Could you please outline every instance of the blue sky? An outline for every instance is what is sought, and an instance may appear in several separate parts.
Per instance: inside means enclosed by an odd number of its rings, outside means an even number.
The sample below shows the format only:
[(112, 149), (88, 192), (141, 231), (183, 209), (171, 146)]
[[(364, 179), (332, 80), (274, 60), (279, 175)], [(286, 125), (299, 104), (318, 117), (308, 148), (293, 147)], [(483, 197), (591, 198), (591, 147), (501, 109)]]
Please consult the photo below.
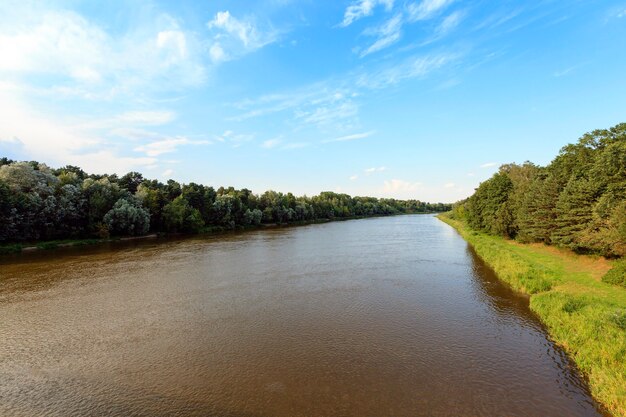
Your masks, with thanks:
[(582, 133), (626, 121), (626, 1), (561, 1), (365, 0), (343, 1), (284, 0), (234, 1), (113, 1), (103, 2), (2, 0), (0, 8), (0, 154), (16, 159), (36, 159), (54, 166), (79, 165), (90, 172), (122, 174), (135, 169), (150, 178), (249, 188), (258, 193), (270, 189), (311, 195), (326, 190), (381, 197), (412, 198), (428, 201), (455, 201), (470, 195), (479, 182), (489, 177), (501, 163), (531, 161), (546, 165), (566, 143), (575, 141)]

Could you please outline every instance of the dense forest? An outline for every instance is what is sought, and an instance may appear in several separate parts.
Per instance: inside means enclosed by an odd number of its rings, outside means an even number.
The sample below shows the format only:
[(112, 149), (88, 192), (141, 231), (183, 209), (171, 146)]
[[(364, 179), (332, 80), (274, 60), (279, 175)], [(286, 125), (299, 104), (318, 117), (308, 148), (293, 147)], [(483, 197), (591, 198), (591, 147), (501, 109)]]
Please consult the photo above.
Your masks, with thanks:
[(11, 242), (87, 238), (91, 237), (106, 238), (110, 236), (137, 236), (151, 232), (178, 233), (193, 233), (217, 229), (228, 229), (265, 224), (281, 224), (331, 219), (412, 213), (439, 212), (449, 210), (451, 205), (426, 203), (415, 200), (380, 199), (369, 197), (357, 197), (331, 192), (322, 192), (319, 196), (309, 197), (270, 191), (258, 196), (247, 189), (217, 188), (193, 183), (182, 184), (170, 179), (167, 183), (146, 179), (140, 173), (131, 172), (121, 177), (114, 175), (89, 175), (78, 167), (68, 166), (58, 169), (52, 169), (38, 162), (15, 162), (3, 157), (0, 161), (0, 242)]
[(593, 253), (611, 257), (624, 257), (626, 253), (626, 122), (609, 129), (593, 131), (582, 136), (577, 143), (564, 146), (558, 155), (548, 166), (542, 167), (531, 163), (503, 165), (490, 179), (481, 183), (472, 196), (454, 205), (452, 216), (465, 221), (471, 228), (491, 234), (500, 235), (526, 243), (537, 242), (568, 248), (580, 253)]

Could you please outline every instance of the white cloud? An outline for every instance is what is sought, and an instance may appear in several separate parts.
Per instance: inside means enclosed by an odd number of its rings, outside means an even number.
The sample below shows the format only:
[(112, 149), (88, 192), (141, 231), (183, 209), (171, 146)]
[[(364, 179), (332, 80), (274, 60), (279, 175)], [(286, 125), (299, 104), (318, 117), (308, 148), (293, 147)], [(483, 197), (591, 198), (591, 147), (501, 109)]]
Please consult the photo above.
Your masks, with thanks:
[(359, 178), (358, 175), (353, 175), (348, 178), (352, 181), (358, 180), (357, 179)]
[(223, 49), (219, 43), (216, 43), (211, 46), (209, 50), (210, 57), (212, 61), (216, 63), (224, 61), (226, 61), (228, 58), (225, 53)]
[(240, 146), (242, 143), (250, 141), (254, 139), (254, 135), (250, 134), (238, 134), (231, 130), (226, 130), (223, 134), (215, 137), (216, 140), (220, 142), (230, 142)]
[(232, 106), (244, 112), (240, 114), (229, 118), (226, 120), (240, 122), (252, 118), (264, 116), (276, 113), (289, 112), (290, 121), (298, 121), (294, 129), (299, 130), (305, 129), (313, 125), (327, 132), (331, 131), (335, 133), (344, 131), (358, 127), (358, 105), (353, 98), (358, 95), (356, 91), (344, 86), (336, 87), (331, 82), (325, 81), (312, 84), (292, 91), (265, 95), (255, 99), (248, 99), (232, 104)]
[(281, 139), (277, 138), (272, 139), (268, 140), (267, 140), (262, 143), (261, 147), (268, 149), (271, 149), (276, 147), (282, 142)]
[(387, 168), (383, 166), (379, 166), (381, 167), (374, 167), (365, 169), (364, 172), (369, 175), (370, 174), (378, 172), (383, 172), (387, 170)]
[(163, 125), (169, 123), (175, 119), (175, 113), (169, 111), (160, 110), (156, 111), (130, 111), (123, 113), (116, 117), (117, 121), (125, 124), (156, 125)]
[(480, 168), (488, 168), (497, 166), (499, 164), (496, 162), (489, 162), (481, 165)]
[(184, 137), (174, 137), (172, 138), (167, 138), (136, 147), (134, 150), (138, 152), (144, 152), (147, 156), (154, 157), (167, 153), (175, 152), (179, 146), (186, 145), (201, 145), (210, 144), (210, 142), (205, 140), (199, 140), (195, 141)]
[(378, 37), (378, 39), (364, 51), (359, 55), (362, 57), (366, 56), (372, 53), (377, 52), (390, 46), (397, 42), (401, 37), (401, 32), (403, 21), (402, 14), (397, 14), (378, 28), (372, 31), (372, 34)]
[(378, 89), (387, 87), (398, 83), (407, 79), (425, 77), (434, 71), (458, 59), (460, 55), (449, 53), (436, 54), (421, 56), (414, 56), (409, 58), (403, 62), (393, 66), (385, 67), (379, 70), (361, 74), (357, 81), (357, 86), (373, 89)]
[(445, 17), (437, 29), (435, 35), (436, 38), (440, 38), (446, 35), (455, 29), (461, 22), (465, 16), (465, 12), (461, 11), (456, 11)]
[(0, 89), (0, 112), (3, 116), (3, 121), (0, 125), (0, 145), (10, 143), (13, 147), (17, 146), (28, 158), (45, 162), (51, 165), (61, 166), (66, 164), (77, 165), (90, 172), (99, 173), (116, 173), (120, 174), (156, 163), (156, 158), (147, 156), (137, 157), (121, 156), (115, 145), (109, 143), (88, 129), (66, 121), (62, 118), (53, 117), (34, 111), (19, 98), (4, 90)]
[(414, 192), (418, 190), (422, 187), (422, 183), (418, 182), (411, 182), (403, 180), (397, 179), (392, 179), (392, 180), (384, 182), (383, 192), (386, 194), (395, 194), (410, 193)]
[(316, 125), (319, 127), (341, 126), (345, 120), (356, 117), (358, 113), (358, 105), (348, 98), (347, 100), (340, 100), (337, 102), (332, 102), (308, 109), (300, 109), (296, 110), (294, 115), (296, 119), (299, 119), (306, 123)]
[(557, 71), (553, 73), (553, 76), (559, 78), (557, 77), (562, 77), (568, 75), (573, 72), (579, 68), (589, 64), (588, 60), (587, 62), (582, 62), (564, 69), (562, 70)]
[(171, 178), (171, 177), (174, 172), (172, 169), (167, 169), (160, 175), (164, 178)]
[(284, 145), (281, 149), (289, 150), (298, 149), (299, 149), (310, 146), (310, 144), (306, 142), (293, 142), (295, 143), (291, 143)]
[(253, 21), (248, 19), (238, 19), (231, 15), (229, 11), (219, 11), (212, 20), (207, 23), (207, 27), (215, 33), (212, 44), (209, 50), (211, 59), (216, 63), (233, 59), (254, 51), (274, 42), (278, 39), (278, 33), (271, 28), (264, 30), (259, 29)]
[(37, 91), (62, 96), (73, 96), (85, 99), (106, 99), (123, 94), (135, 98), (138, 92), (144, 95), (151, 91), (170, 90), (201, 83), (205, 76), (205, 69), (197, 52), (201, 47), (193, 35), (181, 29), (175, 20), (165, 15), (148, 22), (133, 22), (133, 30), (114, 35), (96, 23), (74, 12), (61, 10), (50, 11), (42, 3), (37, 6), (26, 3), (19, 6), (4, 9), (4, 15), (0, 17), (0, 75), (10, 75), (22, 81), (31, 75), (38, 75)]
[(357, 140), (369, 137), (376, 133), (375, 131), (370, 131), (366, 132), (354, 134), (338, 137), (333, 139), (325, 140), (322, 143), (340, 142)]
[(422, 20), (427, 20), (431, 18), (451, 4), (455, 0), (423, 0), (418, 3), (412, 3), (407, 6), (407, 10), (408, 16), (409, 21), (414, 22)]
[(450, 183), (446, 183), (444, 186), (444, 188), (450, 189), (451, 188), (455, 188), (456, 186), (456, 184), (451, 182)]
[(0, 70), (20, 72), (48, 72), (69, 75), (81, 79), (90, 79), (99, 78), (94, 68), (103, 65), (102, 58), (106, 53), (105, 46), (109, 38), (102, 30), (92, 25), (79, 15), (69, 12), (51, 12), (39, 17), (37, 24), (28, 27), (20, 26), (13, 28), (5, 26), (0, 33), (0, 53), (2, 57), (0, 61)]
[(340, 27), (347, 27), (355, 21), (373, 14), (374, 8), (379, 5), (383, 5), (388, 12), (393, 8), (394, 0), (356, 0), (347, 7), (344, 13), (344, 17)]
[(157, 39), (156, 43), (158, 48), (169, 51), (169, 58), (175, 60), (186, 59), (188, 55), (186, 35), (178, 30), (165, 30), (167, 31), (162, 31), (157, 34)]

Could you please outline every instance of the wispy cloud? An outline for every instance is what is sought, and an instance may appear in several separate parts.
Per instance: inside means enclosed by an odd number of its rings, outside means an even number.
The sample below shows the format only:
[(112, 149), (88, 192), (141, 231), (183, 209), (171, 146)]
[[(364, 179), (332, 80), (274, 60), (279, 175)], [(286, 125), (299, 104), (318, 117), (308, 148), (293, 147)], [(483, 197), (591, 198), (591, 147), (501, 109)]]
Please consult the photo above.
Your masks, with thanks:
[(367, 175), (378, 172), (383, 172), (387, 170), (388, 169), (384, 166), (379, 166), (381, 167), (373, 167), (365, 169), (364, 171), (366, 174)]
[(588, 62), (584, 62), (566, 68), (558, 71), (553, 72), (553, 76), (557, 78), (569, 75), (579, 68), (584, 66), (584, 65), (588, 64)]
[(377, 37), (377, 40), (360, 54), (361, 58), (373, 53), (377, 52), (390, 46), (399, 41), (401, 37), (401, 32), (403, 21), (402, 14), (396, 14), (395, 16), (385, 22), (384, 24), (368, 33)]
[(422, 182), (411, 182), (403, 180), (397, 179), (392, 179), (392, 180), (384, 182), (383, 193), (388, 194), (404, 194), (414, 192), (418, 190), (422, 187)]
[(496, 162), (487, 162), (489, 163), (485, 163), (481, 165), (480, 164), (480, 168), (489, 168), (497, 166), (499, 164)]
[(524, 8), (518, 8), (512, 11), (507, 10), (503, 10), (497, 11), (486, 18), (475, 27), (476, 30), (487, 29), (493, 29), (502, 25), (518, 17), (524, 12)]
[(353, 175), (349, 177), (349, 180), (354, 181), (358, 179), (359, 178), (358, 175)]
[(430, 19), (432, 18), (451, 4), (452, 4), (454, 0), (423, 0), (418, 3), (412, 3), (407, 6), (408, 21), (413, 22)]
[(282, 140), (279, 138), (273, 138), (275, 139), (271, 139), (264, 141), (260, 146), (266, 149), (271, 149), (276, 147), (281, 144)]
[(162, 154), (175, 152), (178, 147), (185, 145), (204, 145), (212, 143), (205, 140), (191, 140), (185, 137), (172, 137), (170, 138), (166, 138), (133, 148), (135, 151), (144, 153), (150, 157), (155, 157)]
[(207, 27), (214, 32), (213, 42), (208, 50), (212, 61), (216, 63), (233, 59), (254, 51), (272, 43), (278, 39), (278, 32), (271, 28), (263, 29), (259, 29), (255, 23), (249, 19), (237, 19), (228, 11), (221, 11), (216, 14), (212, 20), (207, 23)]
[(440, 53), (435, 54), (410, 57), (401, 63), (374, 71), (362, 74), (357, 81), (357, 85), (371, 89), (378, 89), (390, 86), (398, 83), (404, 80), (414, 78), (421, 78), (425, 77), (432, 72), (459, 59), (461, 55), (456, 53)]
[(366, 132), (354, 134), (343, 136), (332, 139), (322, 141), (322, 143), (342, 142), (346, 141), (350, 141), (362, 139), (369, 137), (376, 133), (375, 131), (370, 131)]
[(116, 118), (119, 122), (124, 123), (147, 125), (163, 125), (169, 123), (175, 119), (175, 113), (171, 111), (158, 110), (154, 111), (129, 111), (121, 114)]
[(294, 143), (289, 143), (281, 147), (281, 149), (288, 150), (299, 149), (304, 148), (310, 146), (310, 143), (306, 142), (292, 142)]
[(455, 11), (444, 18), (443, 20), (437, 28), (435, 34), (435, 38), (440, 38), (446, 35), (454, 30), (461, 22), (464, 18), (466, 13), (463, 11)]
[(394, 4), (394, 0), (355, 0), (345, 9), (343, 21), (342, 21), (339, 26), (346, 27), (353, 23), (353, 22), (368, 16), (372, 15), (375, 7), (381, 4), (388, 11), (392, 9)]
[(242, 111), (243, 113), (227, 118), (228, 121), (241, 122), (253, 118), (284, 112), (290, 112), (292, 117), (309, 124), (328, 125), (331, 120), (337, 121), (354, 116), (358, 109), (352, 98), (355, 94), (346, 88), (334, 86), (329, 82), (319, 82), (291, 91), (264, 95), (258, 98), (244, 100), (233, 104), (234, 107)]
[(358, 113), (358, 105), (353, 101), (349, 99), (331, 103), (329, 103), (309, 109), (299, 109), (295, 111), (294, 115), (296, 119), (299, 119), (308, 124), (313, 124), (321, 127), (335, 125), (342, 122), (346, 119), (355, 117)]
[(250, 141), (254, 139), (254, 134), (246, 134), (236, 133), (231, 130), (226, 130), (221, 135), (217, 135), (213, 138), (219, 142), (229, 142), (239, 146), (243, 143)]

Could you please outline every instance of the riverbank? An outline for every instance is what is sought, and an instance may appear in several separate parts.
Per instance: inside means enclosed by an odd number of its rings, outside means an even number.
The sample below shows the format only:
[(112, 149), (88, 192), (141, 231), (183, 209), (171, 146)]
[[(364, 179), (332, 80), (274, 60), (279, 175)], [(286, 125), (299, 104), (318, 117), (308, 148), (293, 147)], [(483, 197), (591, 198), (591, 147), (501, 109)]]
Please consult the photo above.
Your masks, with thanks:
[(135, 240), (154, 239), (158, 237), (158, 234), (148, 234), (150, 235), (111, 238), (101, 239), (94, 238), (88, 239), (62, 240), (44, 241), (33, 243), (29, 243), (25, 244), (19, 243), (0, 245), (0, 255), (7, 254), (11, 254), (25, 252), (31, 252), (43, 250), (48, 250), (60, 248), (75, 247), (87, 246), (115, 242), (128, 241)]
[(456, 229), (465, 240), (472, 245), (480, 257), (495, 271), (499, 278), (516, 290), (528, 294), (530, 298), (530, 307), (542, 320), (554, 341), (565, 349), (578, 367), (588, 379), (592, 395), (617, 417), (626, 417), (626, 289), (601, 282), (601, 278), (614, 264), (606, 259), (574, 254), (542, 245), (524, 245), (502, 238), (488, 235), (471, 230), (464, 224), (441, 213), (438, 218)]
[[(0, 255), (20, 253), (71, 247), (77, 247), (95, 245), (121, 241), (151, 239), (161, 237), (186, 236), (180, 233), (172, 234), (159, 233), (147, 234), (149, 235), (124, 237), (102, 238), (70, 239), (21, 243), (14, 243), (0, 244)], [(389, 215), (357, 216), (345, 217), (330, 219), (329, 218), (304, 221), (297, 221), (286, 223), (263, 223), (257, 226), (239, 226), (234, 229), (216, 226), (206, 228), (198, 233), (188, 235), (188, 236), (211, 235), (252, 230), (266, 229), (286, 227), (294, 227), (338, 221), (344, 221), (380, 217), (422, 214), (436, 214), (436, 212), (418, 212), (414, 213), (409, 212)]]

